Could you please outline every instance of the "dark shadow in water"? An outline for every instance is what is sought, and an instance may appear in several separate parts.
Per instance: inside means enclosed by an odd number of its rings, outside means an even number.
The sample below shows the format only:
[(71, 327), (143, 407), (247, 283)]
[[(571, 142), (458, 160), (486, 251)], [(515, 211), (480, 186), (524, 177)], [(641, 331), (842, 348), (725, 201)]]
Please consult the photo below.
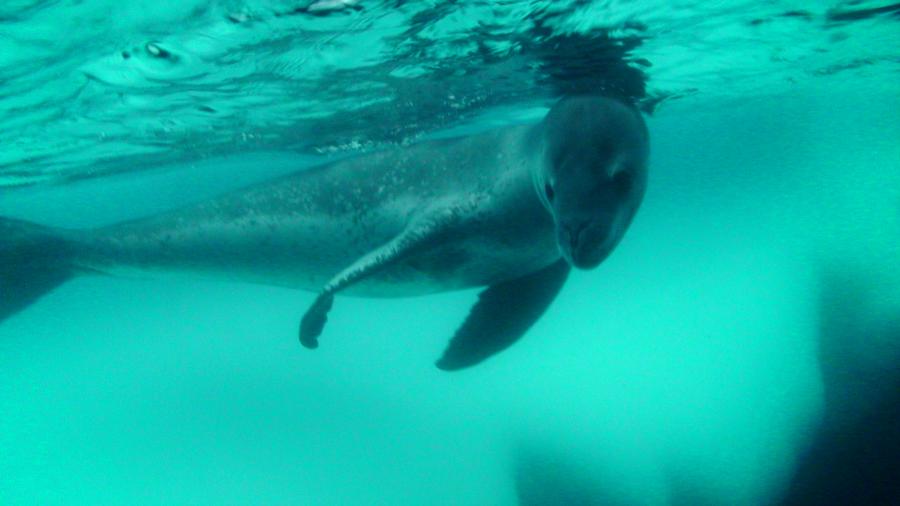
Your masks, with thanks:
[[(836, 7), (828, 11), (826, 15), (829, 22), (847, 22), (865, 20), (875, 17), (889, 14), (892, 18), (900, 20), (900, 3), (892, 4), (878, 7), (857, 9)], [(852, 5), (855, 2), (846, 2)]]
[(873, 506), (900, 504), (900, 314), (882, 306), (885, 287), (858, 279), (853, 271), (827, 275), (821, 293), (819, 358), (825, 390), (825, 410), (821, 426), (808, 451), (803, 453), (782, 506), (868, 505)]
[(561, 449), (551, 449), (547, 446), (530, 448), (520, 447), (514, 455), (513, 469), (516, 492), (520, 506), (546, 506), (557, 505), (580, 506), (625, 506), (628, 504), (613, 496), (608, 487), (603, 486), (596, 477), (596, 470)]
[[(626, 497), (618, 483), (606, 476), (615, 476), (617, 472), (603, 471), (600, 459), (591, 459), (589, 453), (575, 445), (565, 446), (532, 443), (518, 448), (513, 457), (513, 473), (515, 489), (520, 506), (632, 506), (646, 503), (631, 495)], [(705, 482), (670, 470), (667, 474), (665, 485), (668, 489), (666, 493), (668, 499), (666, 504), (673, 506), (717, 506), (725, 504)]]
[[(900, 506), (900, 308), (890, 298), (887, 285), (851, 269), (829, 272), (823, 279), (819, 304), (820, 318), (818, 359), (825, 388), (825, 410), (812, 442), (801, 454), (787, 490), (775, 503), (784, 506)], [(624, 505), (629, 503), (615, 496), (616, 484), (604, 480), (595, 463), (588, 463), (575, 452), (548, 445), (533, 445), (514, 454), (515, 485), (521, 506), (554, 505)], [(728, 504), (695, 478), (669, 471), (667, 481), (669, 504), (689, 506)]]

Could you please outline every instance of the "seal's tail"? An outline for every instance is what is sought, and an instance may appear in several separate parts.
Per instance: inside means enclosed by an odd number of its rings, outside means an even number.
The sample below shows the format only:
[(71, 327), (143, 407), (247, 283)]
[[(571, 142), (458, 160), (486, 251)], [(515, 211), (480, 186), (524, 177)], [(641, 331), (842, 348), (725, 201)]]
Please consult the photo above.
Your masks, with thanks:
[(72, 244), (66, 239), (61, 231), (19, 220), (4, 218), (0, 218), (0, 322), (20, 311), (74, 275), (70, 260), (72, 256)]

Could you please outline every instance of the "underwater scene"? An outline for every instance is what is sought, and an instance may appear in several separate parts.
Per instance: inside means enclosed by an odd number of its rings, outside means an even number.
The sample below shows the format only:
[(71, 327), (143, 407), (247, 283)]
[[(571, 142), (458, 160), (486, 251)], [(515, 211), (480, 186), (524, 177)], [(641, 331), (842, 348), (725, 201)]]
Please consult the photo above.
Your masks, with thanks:
[(661, 1), (657, 0), (5, 0), (0, 3), (0, 505), (575, 505), (662, 506), (900, 505), (900, 5), (886, 0)]

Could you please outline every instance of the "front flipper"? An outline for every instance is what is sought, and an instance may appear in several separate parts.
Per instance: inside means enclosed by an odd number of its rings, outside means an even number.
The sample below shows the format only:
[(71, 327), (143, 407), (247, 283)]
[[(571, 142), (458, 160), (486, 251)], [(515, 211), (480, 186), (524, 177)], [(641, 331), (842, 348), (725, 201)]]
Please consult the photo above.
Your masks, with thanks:
[(415, 254), (423, 249), (442, 240), (444, 234), (457, 216), (452, 210), (443, 215), (412, 225), (392, 240), (360, 258), (329, 281), (323, 288), (316, 300), (303, 316), (300, 327), (300, 341), (306, 348), (313, 349), (318, 346), (318, 338), (327, 320), (327, 314), (331, 309), (335, 293), (398, 262)]
[(480, 293), (478, 301), (463, 324), (457, 331), (441, 358), (436, 364), (438, 368), (448, 371), (457, 370), (474, 365), (511, 345), (524, 334), (543, 313), (558, 294), (568, 275), (570, 268), (566, 261), (560, 260), (545, 268), (519, 278), (493, 285)]
[(334, 297), (332, 293), (322, 292), (316, 299), (312, 305), (306, 312), (301, 320), (300, 333), (300, 340), (304, 347), (310, 349), (314, 349), (318, 347), (318, 342), (317, 338), (321, 333), (327, 320), (327, 314), (330, 310), (332, 306)]

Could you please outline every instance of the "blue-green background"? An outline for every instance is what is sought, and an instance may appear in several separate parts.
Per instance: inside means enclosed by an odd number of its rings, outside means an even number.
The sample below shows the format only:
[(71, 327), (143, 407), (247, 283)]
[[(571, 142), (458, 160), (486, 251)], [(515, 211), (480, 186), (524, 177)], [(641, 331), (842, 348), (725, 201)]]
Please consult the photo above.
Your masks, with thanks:
[[(296, 341), (297, 320), (313, 296), (284, 289), (183, 279), (75, 279), (0, 326), (0, 504), (347, 504), (516, 505), (514, 470), (522, 449), (559, 456), (602, 492), (625, 504), (767, 504), (780, 496), (824, 409), (822, 376), (817, 359), (821, 323), (822, 278), (836, 272), (866, 287), (869, 297), (845, 309), (871, 323), (900, 315), (900, 102), (897, 59), (884, 45), (897, 20), (880, 16), (849, 25), (829, 26), (826, 6), (774, 2), (766, 13), (742, 2), (716, 7), (599, 2), (572, 12), (554, 29), (578, 31), (642, 18), (652, 31), (636, 55), (650, 59), (648, 90), (683, 97), (664, 101), (648, 119), (652, 142), (650, 183), (643, 207), (621, 246), (599, 269), (574, 274), (553, 306), (520, 343), (477, 368), (449, 375), (432, 364), (474, 300), (475, 291), (399, 300), (339, 299), (319, 351), (303, 350)], [(0, 214), (61, 226), (88, 227), (159, 211), (323, 160), (417, 140), (539, 118), (554, 93), (526, 80), (507, 89), (495, 65), (484, 62), (475, 75), (455, 76), (455, 108), (419, 95), (446, 81), (421, 77), (456, 53), (398, 55), (379, 43), (417, 22), (408, 2), (361, 2), (365, 8), (283, 21), (291, 2), (166, 2), (142, 6), (98, 2), (17, 2), (0, 8), (0, 61), (9, 94), (0, 97)], [(461, 3), (416, 33), (423, 47), (465, 53), (459, 42), (478, 18), (512, 30), (545, 2)], [(121, 51), (153, 40), (182, 56), (176, 64), (120, 57)], [(853, 337), (854, 360), (898, 352), (898, 342), (869, 342), (863, 334)], [(363, 98), (424, 108), (433, 122), (413, 125), (408, 110), (365, 109)], [(411, 81), (371, 86), (358, 82), (367, 70)], [(812, 20), (775, 13), (803, 6)], [(423, 68), (401, 72), (391, 61), (420, 62)], [(358, 122), (328, 121), (374, 110)], [(212, 119), (197, 112), (197, 103), (219, 111)], [(243, 12), (251, 22), (218, 21)], [(769, 15), (758, 32), (747, 21)], [(392, 131), (385, 118), (402, 123), (405, 129)], [(250, 22), (249, 34), (227, 31)], [(316, 142), (317, 120), (327, 141)]]

